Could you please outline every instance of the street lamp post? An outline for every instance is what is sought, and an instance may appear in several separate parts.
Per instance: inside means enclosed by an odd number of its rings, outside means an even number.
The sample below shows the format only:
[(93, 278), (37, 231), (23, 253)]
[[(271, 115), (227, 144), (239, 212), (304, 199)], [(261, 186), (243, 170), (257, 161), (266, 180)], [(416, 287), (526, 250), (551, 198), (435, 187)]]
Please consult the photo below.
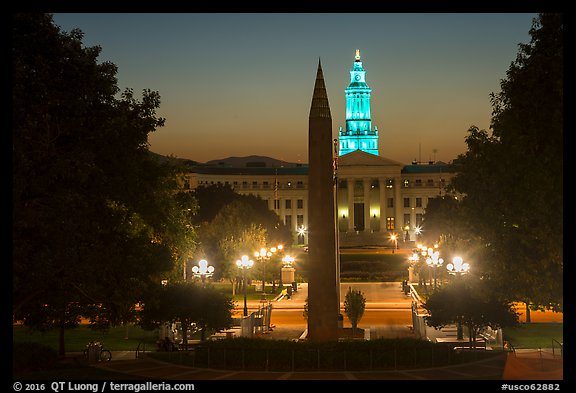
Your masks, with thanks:
[(415, 250), (412, 255), (408, 258), (409, 263), (408, 272), (409, 273), (408, 278), (408, 282), (413, 282), (414, 269), (414, 265), (415, 267), (419, 261), (419, 253)]
[(247, 306), (247, 292), (246, 273), (247, 269), (249, 269), (253, 266), (254, 262), (247, 257), (246, 255), (245, 255), (241, 257), (241, 259), (236, 261), (237, 266), (242, 269), (243, 273), (243, 286), (244, 302), (244, 306), (243, 315), (246, 316), (248, 315)]
[(420, 234), (421, 236), (422, 230), (420, 226), (416, 226), (415, 229), (415, 241), (418, 242), (419, 238)]
[(396, 234), (392, 234), (390, 237), (391, 240), (393, 241), (394, 245), (392, 253), (394, 253), (397, 248), (398, 240), (398, 238)]
[(265, 248), (261, 248), (260, 251), (255, 251), (254, 255), (262, 264), (263, 269), (262, 288), (263, 294), (265, 294), (266, 268), (266, 262), (276, 251), (281, 250), (282, 250), (283, 246), (279, 245), (278, 247), (272, 247), (269, 251)]
[[(447, 264), (446, 268), (447, 268), (449, 274), (458, 276), (459, 277), (465, 274), (469, 271), (469, 263), (464, 263), (462, 258), (458, 256), (453, 258), (452, 263)], [(457, 322), (457, 339), (462, 341), (463, 337), (463, 333), (462, 322), (459, 315)]]
[(266, 270), (266, 266), (265, 262), (267, 258), (269, 258), (272, 254), (272, 252), (267, 250), (266, 248), (261, 248), (260, 251), (256, 251), (254, 254), (255, 258), (261, 262), (262, 264), (263, 271), (262, 284), (262, 291), (265, 295), (265, 288)]
[(298, 244), (305, 244), (305, 239), (306, 227), (302, 226), (298, 227), (297, 231), (298, 233)]
[(439, 258), (439, 252), (437, 249), (435, 252), (433, 248), (428, 248), (427, 250), (427, 254), (426, 263), (431, 267), (434, 269), (434, 288), (435, 290), (437, 286), (436, 275), (436, 268), (442, 265), (444, 261), (443, 260), (442, 258)]
[(205, 282), (205, 278), (213, 275), (214, 271), (214, 267), (213, 266), (209, 266), (207, 261), (203, 259), (198, 262), (198, 266), (193, 266), (192, 271), (195, 277), (201, 277), (202, 284), (203, 283)]
[[(283, 245), (279, 245), (276, 247), (276, 251), (280, 254), (283, 250)], [(273, 286), (273, 293), (275, 293), (276, 287), (276, 281), (274, 277), (272, 282)], [(280, 270), (279, 282), (279, 286), (283, 286), (281, 285), (282, 281), (281, 272)], [(270, 250), (275, 253), (274, 248), (274, 247)]]

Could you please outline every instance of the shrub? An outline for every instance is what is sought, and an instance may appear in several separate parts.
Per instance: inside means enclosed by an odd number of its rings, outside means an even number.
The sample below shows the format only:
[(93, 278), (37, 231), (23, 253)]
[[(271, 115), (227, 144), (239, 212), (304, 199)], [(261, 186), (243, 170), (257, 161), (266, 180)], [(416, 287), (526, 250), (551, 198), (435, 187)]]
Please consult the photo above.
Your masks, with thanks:
[(195, 347), (193, 351), (183, 351), (177, 354), (159, 352), (150, 354), (150, 356), (163, 360), (196, 367), (236, 370), (296, 371), (339, 370), (382, 370), (436, 367), (476, 360), (495, 355), (496, 351), (466, 353), (456, 354), (447, 346), (413, 338), (378, 339), (367, 341), (350, 341), (317, 343), (309, 342), (294, 342), (286, 340), (275, 340), (240, 338), (231, 338), (205, 342)]

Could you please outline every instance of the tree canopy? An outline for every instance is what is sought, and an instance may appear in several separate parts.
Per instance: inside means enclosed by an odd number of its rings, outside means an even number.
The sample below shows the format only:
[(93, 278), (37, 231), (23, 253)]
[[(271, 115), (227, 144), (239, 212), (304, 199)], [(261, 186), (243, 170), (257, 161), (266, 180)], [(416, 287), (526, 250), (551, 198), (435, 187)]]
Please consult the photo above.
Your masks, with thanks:
[(161, 99), (157, 91), (144, 90), (139, 100), (130, 88), (120, 92), (116, 77), (117, 67), (111, 62), (97, 62), (101, 47), (83, 47), (83, 34), (78, 28), (66, 33), (54, 24), (50, 14), (29, 13), (12, 16), (13, 197), (13, 317), (38, 327), (75, 325), (82, 307), (99, 303), (101, 312), (94, 318), (105, 324), (123, 322), (127, 317), (125, 311), (135, 304), (146, 286), (160, 281), (160, 275), (170, 270), (181, 255), (189, 253), (194, 246), (194, 230), (185, 224), (189, 219), (173, 195), (175, 184), (174, 168), (159, 163), (148, 151), (148, 135), (164, 124), (164, 119), (155, 115)]
[[(199, 228), (198, 232), (200, 242), (198, 252), (208, 259), (215, 268), (215, 277), (234, 279), (240, 275), (234, 262), (243, 255), (247, 255), (252, 258), (255, 251), (263, 247), (274, 246), (281, 244), (287, 246), (292, 244), (292, 237), (290, 231), (281, 221), (277, 214), (268, 208), (265, 200), (253, 195), (242, 195), (235, 192), (228, 186), (215, 185), (207, 187), (198, 187), (193, 194), (199, 202), (200, 212), (196, 218)], [(259, 272), (260, 266), (254, 268), (254, 274)]]
[[(532, 23), (530, 44), (519, 44), (519, 52), (500, 84), (501, 92), (491, 94), (492, 112), (491, 133), (472, 125), (466, 140), (468, 150), (454, 161), (459, 171), (452, 182), (452, 188), (465, 196), (454, 211), (461, 225), (451, 223), (452, 231), (444, 227), (445, 232), (468, 243), (468, 248), (475, 250), (474, 268), (483, 272), (484, 279), (493, 281), (495, 289), (512, 296), (518, 301), (562, 309), (563, 267), (563, 16), (559, 14), (540, 14)], [(447, 223), (433, 218), (436, 213), (432, 204), (425, 214), (425, 222)], [(451, 206), (444, 204), (445, 212)]]
[(232, 323), (232, 312), (234, 308), (234, 301), (213, 287), (191, 283), (177, 283), (168, 285), (157, 291), (152, 292), (144, 302), (139, 324), (146, 328), (154, 328), (163, 323), (179, 323), (183, 332), (183, 339), (184, 347), (187, 348), (189, 329), (194, 327), (201, 332), (201, 340), (205, 340), (205, 335), (208, 330), (219, 330), (231, 327)]
[(508, 300), (499, 297), (480, 284), (478, 280), (473, 281), (460, 278), (455, 280), (448, 284), (441, 287), (430, 294), (423, 306), (430, 314), (426, 317), (426, 323), (430, 326), (437, 328), (460, 322), (468, 328), (470, 346), (474, 346), (477, 336), (486, 325), (494, 329), (505, 327), (515, 326), (518, 322), (518, 314), (514, 311), (512, 303)]

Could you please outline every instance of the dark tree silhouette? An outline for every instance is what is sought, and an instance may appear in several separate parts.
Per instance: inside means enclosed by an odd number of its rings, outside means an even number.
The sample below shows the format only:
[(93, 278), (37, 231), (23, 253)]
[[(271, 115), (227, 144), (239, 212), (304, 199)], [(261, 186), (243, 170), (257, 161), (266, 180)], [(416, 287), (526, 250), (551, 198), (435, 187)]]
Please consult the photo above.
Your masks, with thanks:
[(510, 301), (497, 298), (490, 291), (485, 291), (478, 281), (473, 283), (469, 280), (459, 279), (441, 287), (430, 294), (423, 306), (430, 314), (425, 318), (428, 325), (437, 328), (441, 328), (447, 325), (460, 323), (468, 328), (470, 349), (475, 347), (477, 337), (482, 328), (489, 326), (494, 329), (511, 326), (515, 326), (518, 322), (518, 316)]
[(160, 281), (160, 273), (170, 270), (179, 255), (187, 253), (193, 245), (193, 231), (186, 231), (184, 214), (174, 199), (175, 175), (173, 168), (161, 164), (148, 151), (147, 135), (163, 125), (164, 120), (155, 114), (161, 100), (157, 92), (144, 90), (139, 100), (129, 88), (120, 93), (116, 78), (117, 67), (110, 62), (97, 62), (101, 47), (83, 47), (83, 33), (76, 29), (66, 34), (54, 25), (51, 14), (28, 13), (12, 15), (12, 139), (13, 187), (13, 317), (32, 327), (43, 328), (55, 327), (60, 329), (60, 355), (64, 354), (64, 328), (75, 326), (90, 308), (93, 321), (101, 326), (126, 322), (147, 285)]
[(194, 283), (179, 283), (177, 284), (169, 285), (156, 292), (144, 303), (139, 324), (145, 329), (153, 329), (164, 323), (180, 323), (183, 334), (183, 347), (187, 350), (188, 342), (188, 331), (193, 325), (201, 332), (201, 340), (204, 341), (207, 330), (219, 330), (229, 328), (232, 324), (232, 313), (234, 306), (233, 300), (211, 286), (207, 286)]

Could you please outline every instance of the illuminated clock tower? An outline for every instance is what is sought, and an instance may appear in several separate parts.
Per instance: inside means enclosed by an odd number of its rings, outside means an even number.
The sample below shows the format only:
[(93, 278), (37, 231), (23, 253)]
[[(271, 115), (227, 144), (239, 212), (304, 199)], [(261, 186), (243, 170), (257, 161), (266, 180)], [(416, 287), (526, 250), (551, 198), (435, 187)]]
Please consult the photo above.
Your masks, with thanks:
[(340, 126), (339, 137), (339, 156), (358, 150), (361, 150), (374, 155), (378, 156), (378, 131), (376, 127), (372, 128), (371, 122), (370, 101), (371, 90), (366, 83), (366, 72), (363, 68), (360, 56), (360, 51), (356, 50), (355, 62), (350, 73), (350, 83), (345, 90), (346, 98), (346, 129), (344, 130)]

